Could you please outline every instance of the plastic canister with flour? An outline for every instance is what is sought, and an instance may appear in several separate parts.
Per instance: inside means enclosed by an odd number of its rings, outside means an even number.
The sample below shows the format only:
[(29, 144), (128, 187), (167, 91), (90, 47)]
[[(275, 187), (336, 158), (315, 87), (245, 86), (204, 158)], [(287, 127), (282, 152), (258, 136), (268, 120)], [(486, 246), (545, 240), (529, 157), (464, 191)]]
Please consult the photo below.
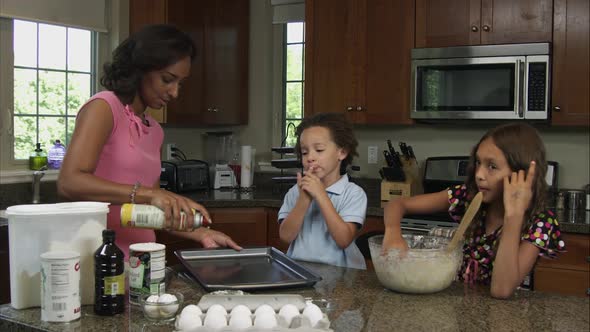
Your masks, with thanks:
[(72, 251), (51, 251), (40, 254), (41, 262), (41, 320), (49, 322), (68, 322), (81, 318), (80, 273), (80, 253)]
[(139, 243), (130, 245), (129, 250), (129, 301), (133, 304), (138, 304), (142, 295), (150, 294), (157, 295), (165, 293), (165, 245), (157, 243)]

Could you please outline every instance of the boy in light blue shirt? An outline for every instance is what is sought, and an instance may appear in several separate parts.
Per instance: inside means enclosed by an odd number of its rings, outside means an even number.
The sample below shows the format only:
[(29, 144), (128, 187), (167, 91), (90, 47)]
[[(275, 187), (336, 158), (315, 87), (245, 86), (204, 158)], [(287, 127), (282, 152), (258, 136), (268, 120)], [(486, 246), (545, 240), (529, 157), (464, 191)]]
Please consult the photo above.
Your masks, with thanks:
[(297, 139), (296, 150), (303, 164), (305, 175), (298, 173), (298, 181), (286, 195), (278, 216), (280, 226), (279, 233), (281, 240), (290, 244), (287, 255), (295, 259), (360, 269), (366, 269), (365, 260), (354, 241), (359, 230), (362, 226), (366, 215), (367, 201), (366, 195), (362, 188), (351, 182), (345, 172), (346, 166), (352, 162), (353, 156), (358, 155), (356, 151), (358, 144), (350, 124), (343, 115), (332, 113), (320, 113), (310, 118), (304, 119), (297, 129)]

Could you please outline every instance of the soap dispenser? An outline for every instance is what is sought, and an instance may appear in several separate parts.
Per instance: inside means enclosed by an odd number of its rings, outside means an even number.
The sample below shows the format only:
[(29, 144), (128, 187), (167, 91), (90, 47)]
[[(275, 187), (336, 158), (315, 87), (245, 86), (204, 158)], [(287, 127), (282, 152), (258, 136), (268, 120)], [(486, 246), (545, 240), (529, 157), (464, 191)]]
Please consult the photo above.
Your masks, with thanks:
[(32, 170), (38, 170), (45, 166), (47, 166), (47, 156), (45, 152), (41, 149), (41, 145), (42, 144), (38, 143), (36, 145), (36, 149), (32, 152), (29, 158), (29, 168)]

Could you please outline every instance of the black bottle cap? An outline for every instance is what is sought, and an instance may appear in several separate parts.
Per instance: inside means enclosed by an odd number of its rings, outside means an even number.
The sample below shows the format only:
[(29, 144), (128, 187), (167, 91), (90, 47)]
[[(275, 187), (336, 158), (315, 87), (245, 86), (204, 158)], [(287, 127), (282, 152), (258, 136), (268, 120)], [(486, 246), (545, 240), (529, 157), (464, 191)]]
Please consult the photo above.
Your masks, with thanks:
[(36, 143), (36, 147), (35, 151), (38, 152), (44, 151), (41, 149), (41, 145), (40, 143)]
[(106, 229), (102, 231), (103, 241), (105, 240), (114, 241), (115, 237), (115, 231), (111, 229)]

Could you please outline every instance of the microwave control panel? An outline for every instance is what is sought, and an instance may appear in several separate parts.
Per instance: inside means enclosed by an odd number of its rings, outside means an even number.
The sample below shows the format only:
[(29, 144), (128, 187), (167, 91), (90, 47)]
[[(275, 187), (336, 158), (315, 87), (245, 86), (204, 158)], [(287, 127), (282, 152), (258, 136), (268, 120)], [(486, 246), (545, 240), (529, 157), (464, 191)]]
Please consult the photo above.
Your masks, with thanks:
[(547, 106), (546, 107), (547, 76), (547, 63), (541, 62), (534, 62), (529, 64), (528, 87), (528, 101), (527, 99), (528, 107), (527, 106), (528, 111), (545, 111)]

